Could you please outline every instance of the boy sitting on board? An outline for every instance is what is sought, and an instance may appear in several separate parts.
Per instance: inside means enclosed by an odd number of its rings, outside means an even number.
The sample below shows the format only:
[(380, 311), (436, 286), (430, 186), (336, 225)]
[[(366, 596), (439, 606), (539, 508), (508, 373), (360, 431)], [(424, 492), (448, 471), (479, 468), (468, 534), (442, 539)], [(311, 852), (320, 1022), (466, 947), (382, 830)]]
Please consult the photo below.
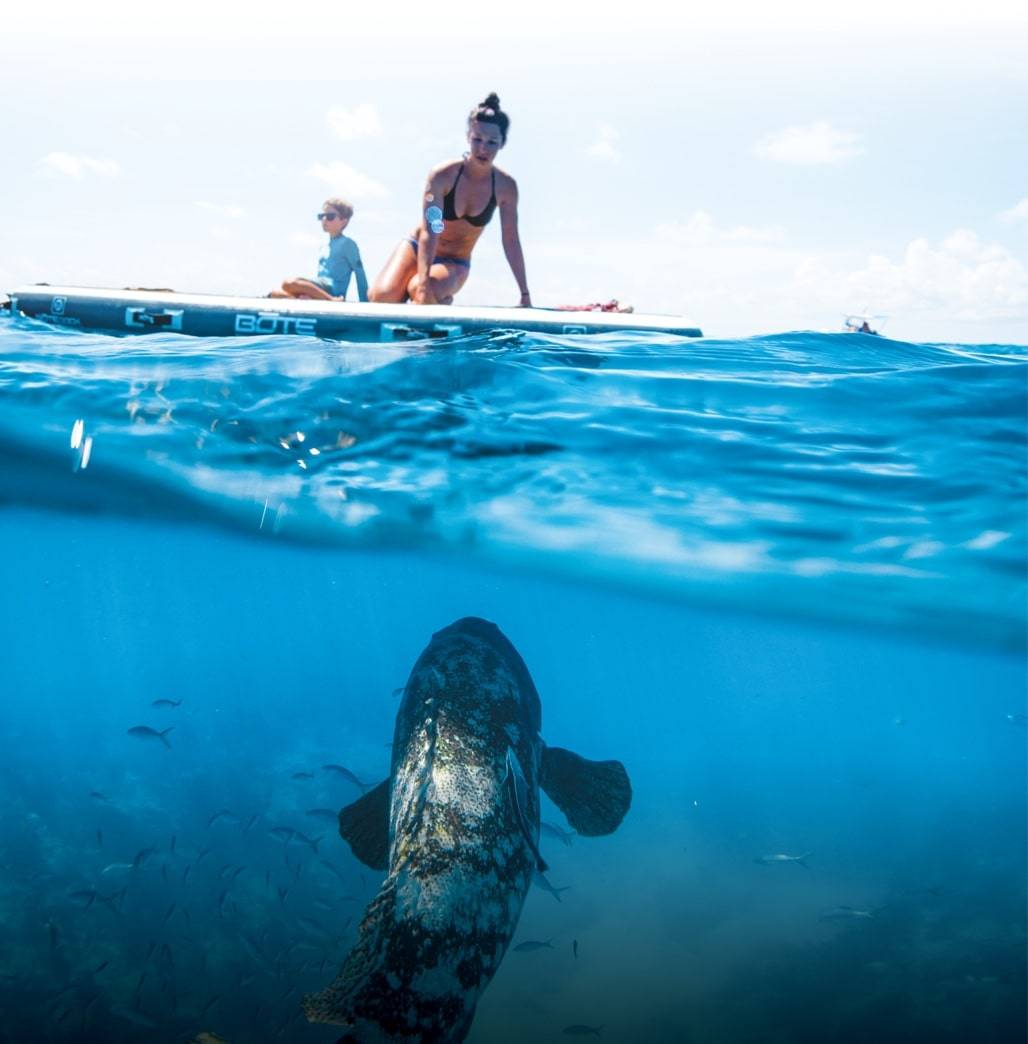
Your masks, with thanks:
[(322, 212), (317, 215), (323, 229), (330, 237), (320, 256), (317, 276), (313, 279), (302, 277), (284, 280), (280, 291), (274, 291), (268, 296), (324, 300), (344, 300), (351, 276), (356, 275), (358, 296), (361, 301), (367, 301), (367, 280), (357, 243), (343, 234), (354, 212), (352, 205), (342, 199), (333, 197), (324, 202)]

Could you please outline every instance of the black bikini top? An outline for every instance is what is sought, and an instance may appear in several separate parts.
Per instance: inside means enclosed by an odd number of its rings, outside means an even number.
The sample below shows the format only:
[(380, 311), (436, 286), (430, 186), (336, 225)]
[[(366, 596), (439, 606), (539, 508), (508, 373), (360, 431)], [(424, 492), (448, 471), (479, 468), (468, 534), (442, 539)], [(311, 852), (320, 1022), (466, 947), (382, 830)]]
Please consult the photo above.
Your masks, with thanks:
[(495, 168), (492, 172), (492, 193), (489, 201), (481, 213), (477, 215), (466, 215), (461, 218), (456, 214), (455, 203), (456, 189), (462, 175), (464, 167), (463, 162), (452, 187), (446, 194), (443, 201), (443, 216), (445, 220), (465, 220), (471, 225), (477, 227), (483, 227), (488, 224), (492, 217), (497, 205), (495, 189)]

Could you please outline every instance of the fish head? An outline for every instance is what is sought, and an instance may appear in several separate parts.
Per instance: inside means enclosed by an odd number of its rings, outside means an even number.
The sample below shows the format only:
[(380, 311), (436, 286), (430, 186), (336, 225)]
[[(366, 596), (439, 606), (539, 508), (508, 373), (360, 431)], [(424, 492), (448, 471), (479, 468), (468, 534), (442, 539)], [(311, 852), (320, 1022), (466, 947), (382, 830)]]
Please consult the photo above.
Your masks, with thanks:
[(458, 668), (463, 654), (475, 656), (484, 670), (493, 676), (507, 675), (514, 684), (527, 727), (537, 733), (541, 728), (541, 701), (528, 669), (518, 651), (496, 624), (477, 617), (464, 617), (435, 633), (422, 658), (430, 658), (434, 667), (448, 682), (450, 673), (447, 668)]
[[(529, 791), (535, 790), (542, 747), (540, 735), (541, 705), (537, 691), (522, 658), (495, 624), (468, 616), (435, 633), (411, 671), (397, 715), (392, 748), (391, 780), (394, 786), (423, 785), (435, 767), (437, 774), (445, 760), (487, 802), (486, 790), (500, 800), (508, 775), (507, 750), (513, 746)], [(399, 807), (406, 803), (401, 793)]]

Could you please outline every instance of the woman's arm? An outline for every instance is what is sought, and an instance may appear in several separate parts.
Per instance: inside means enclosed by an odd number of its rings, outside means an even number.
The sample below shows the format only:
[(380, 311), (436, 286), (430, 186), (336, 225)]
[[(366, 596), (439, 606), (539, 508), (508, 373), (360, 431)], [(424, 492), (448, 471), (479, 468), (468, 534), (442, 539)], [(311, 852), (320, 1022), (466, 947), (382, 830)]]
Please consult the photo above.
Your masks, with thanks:
[(431, 289), (429, 278), (431, 267), (435, 259), (437, 245), (440, 233), (432, 229), (428, 214), (434, 207), (440, 211), (439, 221), (441, 222), (442, 205), (446, 190), (446, 174), (449, 166), (434, 170), (431, 174), (427, 182), (422, 205), (422, 220), (418, 235), (417, 270), (417, 286), (412, 299), (415, 304), (432, 304), (437, 303)]
[(520, 242), (517, 211), (518, 195), (516, 183), (512, 179), (510, 189), (499, 202), (502, 241), (506, 258), (520, 290), (520, 307), (532, 307), (531, 297), (528, 286), (522, 247)]

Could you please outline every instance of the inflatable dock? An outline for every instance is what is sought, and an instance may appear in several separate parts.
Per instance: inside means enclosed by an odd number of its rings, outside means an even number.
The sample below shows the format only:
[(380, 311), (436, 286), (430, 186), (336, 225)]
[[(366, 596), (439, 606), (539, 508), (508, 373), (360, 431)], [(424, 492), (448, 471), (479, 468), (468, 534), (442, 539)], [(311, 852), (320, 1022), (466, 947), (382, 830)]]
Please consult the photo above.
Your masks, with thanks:
[(520, 331), (559, 335), (628, 332), (661, 333), (685, 337), (702, 337), (700, 327), (682, 317), (618, 312), (532, 308), (436, 306), (224, 296), (146, 289), (106, 289), (36, 284), (12, 290), (5, 306), (14, 315), (22, 315), (64, 327), (113, 334), (138, 334), (169, 332), (206, 337), (273, 335), (298, 335), (365, 343), (434, 339), (443, 340), (496, 331)]

